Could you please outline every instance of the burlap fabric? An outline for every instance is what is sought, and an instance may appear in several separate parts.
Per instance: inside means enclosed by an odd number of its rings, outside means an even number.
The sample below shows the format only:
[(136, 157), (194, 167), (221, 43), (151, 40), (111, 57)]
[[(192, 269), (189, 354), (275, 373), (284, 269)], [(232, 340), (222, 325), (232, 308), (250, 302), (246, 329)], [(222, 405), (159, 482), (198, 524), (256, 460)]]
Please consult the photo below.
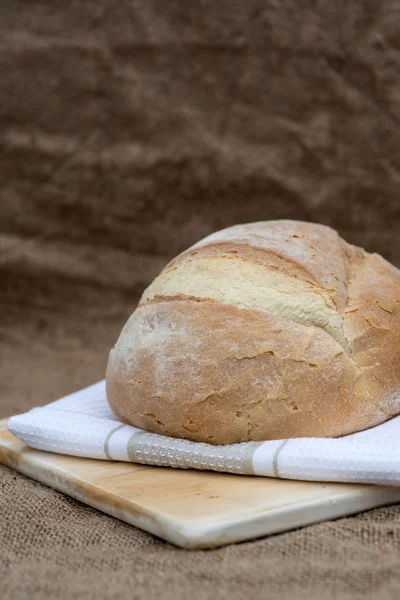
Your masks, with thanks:
[[(283, 217), (308, 219), (334, 225), (348, 240), (376, 250), (400, 265), (400, 238), (396, 235), (400, 217), (400, 71), (398, 2), (377, 0), (303, 2), (243, 1), (165, 2), (161, 0), (76, 2), (2, 0), (0, 6), (0, 180), (1, 216), (0, 395), (1, 417), (23, 411), (102, 378), (108, 350), (135, 304), (139, 293), (169, 257), (212, 230), (238, 222)], [(241, 599), (400, 598), (400, 508), (391, 507), (261, 540), (211, 551), (182, 551), (1, 467), (0, 476), (0, 594), (2, 598), (108, 598)]]

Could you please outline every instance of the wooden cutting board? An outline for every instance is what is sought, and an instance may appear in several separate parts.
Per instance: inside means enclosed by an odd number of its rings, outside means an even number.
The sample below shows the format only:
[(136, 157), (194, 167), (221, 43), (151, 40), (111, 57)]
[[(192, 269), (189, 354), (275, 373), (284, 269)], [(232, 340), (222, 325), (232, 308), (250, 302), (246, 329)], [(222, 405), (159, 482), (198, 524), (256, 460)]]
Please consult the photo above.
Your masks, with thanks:
[(4, 419), (0, 424), (0, 463), (110, 515), (154, 534), (172, 543), (185, 548), (209, 548), (259, 537), (330, 519), (352, 514), (375, 507), (400, 501), (400, 488), (359, 485), (302, 482), (200, 471), (153, 467), (130, 463), (112, 462), (66, 456), (33, 450), (27, 447), (9, 432)]

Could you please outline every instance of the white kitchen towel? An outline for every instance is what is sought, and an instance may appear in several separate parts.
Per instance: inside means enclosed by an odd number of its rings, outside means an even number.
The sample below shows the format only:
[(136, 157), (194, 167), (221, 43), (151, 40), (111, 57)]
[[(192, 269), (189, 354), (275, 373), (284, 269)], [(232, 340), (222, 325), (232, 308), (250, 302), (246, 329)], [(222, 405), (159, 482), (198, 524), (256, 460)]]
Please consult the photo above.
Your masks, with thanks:
[(337, 439), (305, 438), (259, 442), (248, 442), (218, 446), (167, 437), (141, 430), (118, 421), (109, 407), (106, 399), (105, 380), (42, 407), (35, 408), (24, 414), (11, 417), (8, 422), (9, 430), (18, 438), (32, 448), (58, 453), (104, 460), (127, 461), (160, 466), (209, 470), (242, 474), (315, 481), (368, 483), (400, 486), (400, 415), (374, 428)]

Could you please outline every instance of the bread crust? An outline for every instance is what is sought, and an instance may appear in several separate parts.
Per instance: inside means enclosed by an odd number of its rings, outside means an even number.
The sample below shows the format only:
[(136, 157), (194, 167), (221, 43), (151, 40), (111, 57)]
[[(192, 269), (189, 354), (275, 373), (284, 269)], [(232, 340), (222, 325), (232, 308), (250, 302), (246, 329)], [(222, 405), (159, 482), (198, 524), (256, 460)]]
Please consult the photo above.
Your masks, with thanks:
[[(147, 430), (165, 435), (216, 444), (298, 437), (336, 437), (370, 427), (400, 413), (400, 272), (381, 257), (346, 243), (334, 230), (320, 225), (291, 221), (273, 221), (233, 227), (206, 238), (170, 262), (156, 280), (156, 293), (145, 291), (140, 305), (127, 322), (109, 358), (106, 375), (108, 400), (112, 409), (121, 420)], [(333, 335), (329, 327), (295, 321), (303, 318), (300, 312), (290, 309), (291, 318), (270, 310), (257, 310), (206, 297), (200, 273), (192, 285), (202, 296), (187, 292), (162, 293), (163, 283), (196, 260), (208, 265), (207, 269), (223, 269), (227, 261), (241, 261), (248, 265), (259, 265), (265, 270), (267, 283), (272, 286), (270, 272), (276, 272), (289, 282), (298, 281), (318, 297), (322, 293), (331, 299), (343, 337)], [(287, 302), (283, 291), (278, 302)], [(316, 307), (310, 302), (310, 315)]]

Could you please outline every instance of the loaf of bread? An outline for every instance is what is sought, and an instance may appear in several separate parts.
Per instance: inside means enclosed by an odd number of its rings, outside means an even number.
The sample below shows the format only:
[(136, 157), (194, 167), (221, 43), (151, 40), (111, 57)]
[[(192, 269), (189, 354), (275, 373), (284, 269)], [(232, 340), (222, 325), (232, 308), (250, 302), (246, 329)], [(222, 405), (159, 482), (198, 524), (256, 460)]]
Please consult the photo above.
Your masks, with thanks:
[(337, 437), (377, 425), (400, 412), (400, 271), (379, 256), (347, 243), (331, 228), (317, 224), (283, 220), (237, 225), (210, 235), (172, 260), (145, 291), (138, 307), (126, 324), (109, 358), (106, 377), (108, 401), (113, 411), (121, 420), (143, 429), (165, 435), (216, 444), (298, 437)]

